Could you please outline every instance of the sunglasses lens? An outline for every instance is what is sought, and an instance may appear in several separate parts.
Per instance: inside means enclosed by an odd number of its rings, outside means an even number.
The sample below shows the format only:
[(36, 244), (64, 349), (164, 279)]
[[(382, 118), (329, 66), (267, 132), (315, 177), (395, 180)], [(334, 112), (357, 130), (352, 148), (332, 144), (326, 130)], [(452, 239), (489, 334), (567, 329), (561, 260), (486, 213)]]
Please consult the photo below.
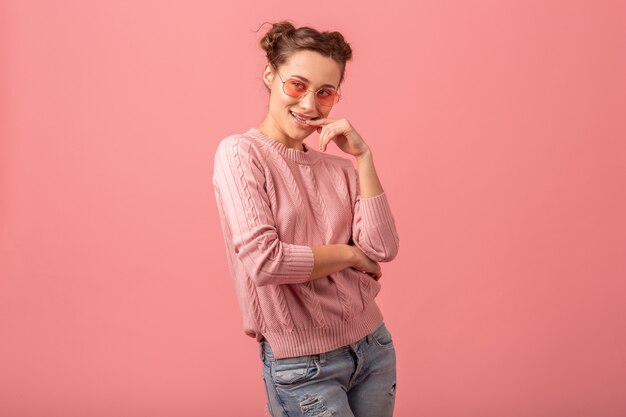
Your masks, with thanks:
[(286, 94), (292, 97), (299, 97), (304, 94), (307, 90), (307, 86), (303, 83), (297, 80), (289, 79), (284, 84), (284, 90)]
[(316, 95), (316, 99), (319, 104), (323, 106), (330, 107), (337, 103), (339, 96), (335, 90), (329, 89), (321, 89)]

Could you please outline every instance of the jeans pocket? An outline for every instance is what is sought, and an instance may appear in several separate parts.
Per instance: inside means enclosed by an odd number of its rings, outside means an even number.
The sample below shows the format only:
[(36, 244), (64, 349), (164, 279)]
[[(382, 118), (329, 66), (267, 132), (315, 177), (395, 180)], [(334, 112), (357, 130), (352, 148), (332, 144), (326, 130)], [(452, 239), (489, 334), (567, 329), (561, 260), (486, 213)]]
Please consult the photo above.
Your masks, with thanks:
[(310, 355), (298, 357), (279, 359), (272, 362), (271, 367), (271, 377), (277, 387), (288, 388), (313, 379), (320, 373), (320, 367), (318, 361), (314, 360)]
[(391, 335), (384, 323), (378, 327), (372, 334), (372, 338), (374, 342), (374, 344), (381, 348), (386, 349), (393, 349), (393, 340)]

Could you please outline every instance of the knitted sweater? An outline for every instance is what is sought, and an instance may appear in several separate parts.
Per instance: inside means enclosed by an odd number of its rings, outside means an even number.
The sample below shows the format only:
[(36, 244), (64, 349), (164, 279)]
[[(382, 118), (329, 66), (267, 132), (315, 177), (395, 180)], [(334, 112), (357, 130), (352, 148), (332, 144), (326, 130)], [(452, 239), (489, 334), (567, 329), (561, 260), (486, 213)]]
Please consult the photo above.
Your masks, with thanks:
[(352, 343), (368, 334), (382, 322), (382, 315), (374, 300), (381, 285), (370, 276), (351, 268), (314, 280), (309, 280), (315, 260), (310, 246), (341, 243), (357, 245), (371, 260), (382, 262), (393, 260), (397, 252), (399, 239), (385, 193), (363, 199), (359, 194), (358, 173), (350, 160), (314, 150), (305, 145), (305, 151), (289, 148), (254, 127), (247, 132), (226, 137), (220, 142), (215, 155), (213, 184), (225, 242), (229, 268), (242, 314), (245, 333), (259, 340), (266, 338), (277, 358), (291, 357), (326, 352)]

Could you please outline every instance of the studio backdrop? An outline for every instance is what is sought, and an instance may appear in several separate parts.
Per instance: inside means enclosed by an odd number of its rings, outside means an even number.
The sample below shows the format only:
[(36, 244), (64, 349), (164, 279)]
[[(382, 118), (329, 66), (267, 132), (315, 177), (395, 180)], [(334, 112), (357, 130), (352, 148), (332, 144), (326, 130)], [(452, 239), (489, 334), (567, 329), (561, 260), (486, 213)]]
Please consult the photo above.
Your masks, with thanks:
[[(0, 0), (0, 417), (138, 417), (263, 416), (265, 404), (257, 342), (243, 334), (241, 316), (230, 277), (211, 180), (215, 148), (223, 137), (258, 126), (267, 111), (268, 95), (261, 80), (265, 57), (257, 42), (272, 22), (289, 18), (294, 24), (342, 32), (355, 51), (342, 87), (343, 97), (330, 116), (347, 118), (370, 146), (401, 237), (398, 258), (384, 265), (378, 300), (396, 345), (398, 365), (396, 415), (400, 417), (522, 417), (626, 416), (626, 143), (626, 4), (621, 1), (325, 1), (309, 3), (282, 1)], [(305, 141), (315, 148), (317, 133)], [(330, 153), (342, 154), (331, 144)]]

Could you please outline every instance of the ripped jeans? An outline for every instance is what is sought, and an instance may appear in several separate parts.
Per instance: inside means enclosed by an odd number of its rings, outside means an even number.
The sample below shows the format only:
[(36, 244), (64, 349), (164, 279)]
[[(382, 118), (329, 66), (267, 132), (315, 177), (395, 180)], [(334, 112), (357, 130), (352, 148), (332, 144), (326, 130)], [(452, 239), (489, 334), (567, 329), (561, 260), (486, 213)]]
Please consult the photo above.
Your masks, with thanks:
[(268, 399), (267, 407), (272, 417), (328, 417), (332, 416), (347, 417), (392, 417), (396, 391), (396, 357), (391, 335), (383, 323), (369, 335), (351, 344), (332, 351), (319, 354), (279, 359), (274, 359), (270, 345), (265, 341), (261, 342), (261, 356), (263, 363), (263, 377)]

